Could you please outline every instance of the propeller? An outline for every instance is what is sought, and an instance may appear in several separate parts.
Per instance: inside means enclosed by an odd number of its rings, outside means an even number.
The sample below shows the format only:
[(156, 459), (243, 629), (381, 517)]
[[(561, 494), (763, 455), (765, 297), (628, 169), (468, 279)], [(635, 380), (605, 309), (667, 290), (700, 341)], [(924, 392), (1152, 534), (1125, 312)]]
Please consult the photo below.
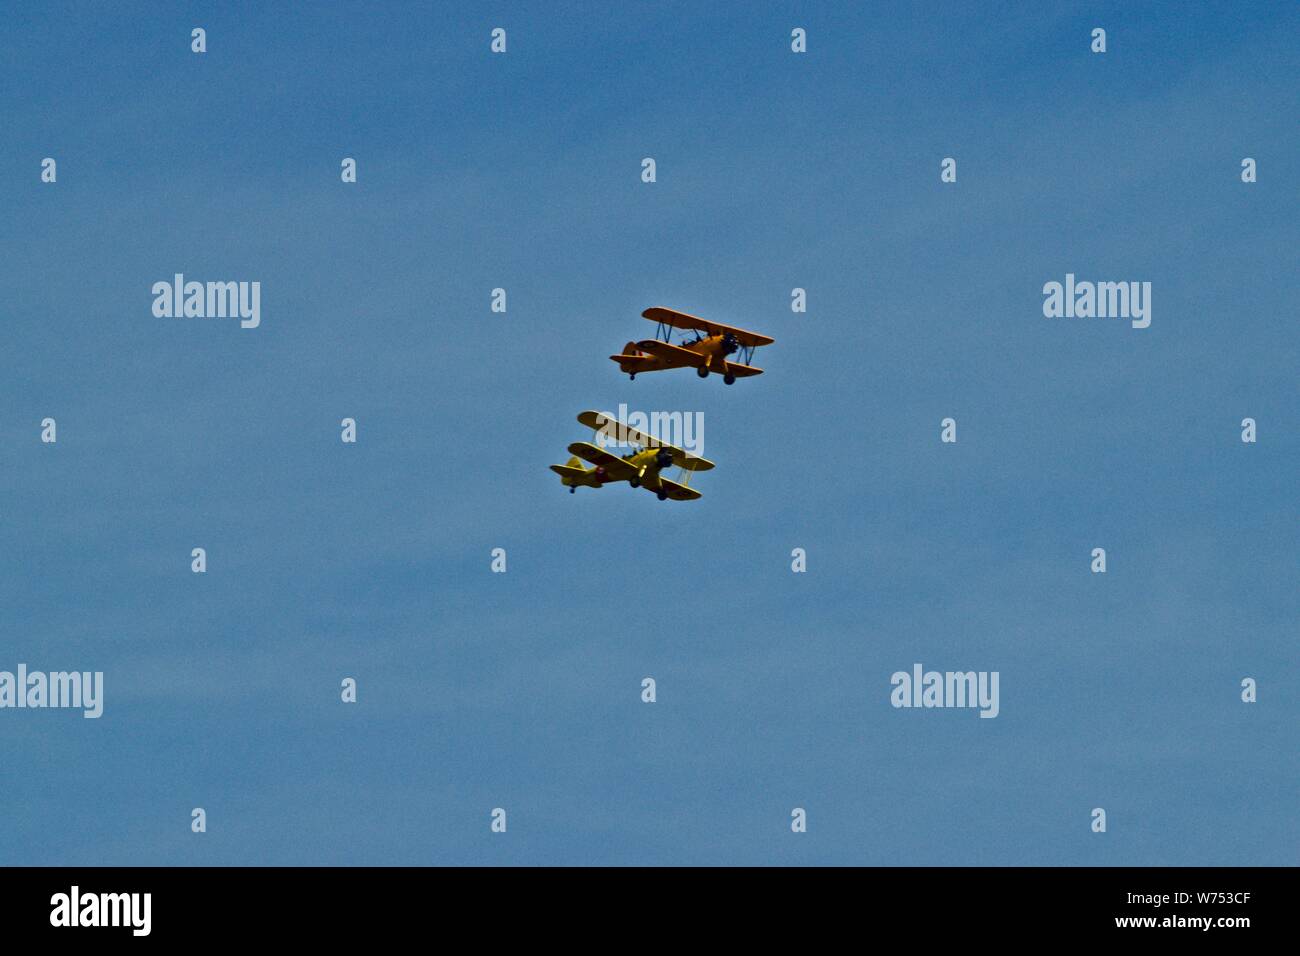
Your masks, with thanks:
[(665, 448), (661, 448), (656, 456), (656, 464), (660, 470), (666, 469), (672, 466), (673, 462), (673, 455), (671, 451)]

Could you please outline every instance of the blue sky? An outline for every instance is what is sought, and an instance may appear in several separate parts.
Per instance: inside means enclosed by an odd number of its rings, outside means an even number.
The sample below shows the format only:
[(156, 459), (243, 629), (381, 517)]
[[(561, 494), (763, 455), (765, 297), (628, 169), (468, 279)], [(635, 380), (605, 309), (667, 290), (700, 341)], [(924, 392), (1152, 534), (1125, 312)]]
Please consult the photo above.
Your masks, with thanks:
[[(9, 6), (0, 68), (4, 371), (0, 384), (0, 668), (104, 670), (105, 715), (0, 710), (0, 862), (26, 864), (1296, 864), (1296, 272), (1300, 16), (1291, 4), (1149, 5), (564, 5), (43, 5)], [(704, 499), (682, 505), (616, 487), (569, 496), (546, 467), (584, 434), (575, 413), (619, 406), (705, 414)], [(774, 335), (761, 376), (729, 387), (682, 372), (625, 379), (605, 356), (652, 331), (639, 312), (662, 304)], [(262, 282), (262, 326), (154, 318), (150, 286), (174, 275)], [(912, 666), (1001, 672), (1001, 714), (891, 708), (889, 675)], [(1152, 282), (1153, 324), (1043, 318), (1041, 286), (1065, 277)], [(494, 26), (508, 29), (508, 54), (487, 52)], [(359, 680), (356, 706), (338, 701), (343, 676)], [(809, 53), (789, 53), (792, 27), (808, 29)], [(1108, 53), (1088, 52), (1092, 27), (1108, 29)], [(508, 833), (489, 833), (491, 808), (508, 809)], [(1092, 548), (1107, 548), (1108, 574), (1088, 572)], [(489, 573), (491, 548), (507, 548), (508, 573)], [(338, 441), (343, 416), (358, 420), (357, 445)], [(358, 159), (358, 183), (339, 182), (342, 157)], [(38, 181), (44, 156), (58, 159), (58, 183)], [(58, 419), (58, 444), (38, 441), (45, 416)], [(790, 312), (791, 288), (808, 289), (808, 313)], [(1090, 809), (1107, 809), (1108, 833), (1090, 833)], [(1238, 699), (1245, 676), (1259, 680), (1258, 704)], [(808, 833), (789, 832), (794, 806), (808, 809)], [(189, 52), (193, 26), (207, 29), (208, 53)], [(958, 159), (958, 183), (938, 181), (945, 156)], [(189, 572), (195, 546), (208, 549), (208, 573)], [(1239, 181), (1244, 156), (1258, 160), (1259, 182)], [(1260, 423), (1256, 445), (1239, 441), (1245, 416)], [(808, 573), (790, 573), (793, 547), (807, 549)], [(505, 316), (488, 310), (496, 286), (509, 291)], [(190, 833), (190, 808), (202, 806), (209, 832)], [(958, 444), (938, 440), (946, 416), (958, 420)], [(644, 676), (657, 679), (658, 703), (640, 703)], [(644, 156), (656, 158), (658, 182), (639, 181)]]

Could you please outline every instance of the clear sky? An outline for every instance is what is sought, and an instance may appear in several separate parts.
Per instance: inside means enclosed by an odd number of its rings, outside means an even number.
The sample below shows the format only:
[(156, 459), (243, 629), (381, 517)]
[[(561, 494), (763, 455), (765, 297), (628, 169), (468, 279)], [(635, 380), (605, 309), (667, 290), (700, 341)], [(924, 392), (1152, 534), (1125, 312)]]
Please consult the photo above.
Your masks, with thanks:
[[(1297, 862), (1297, 219), (1300, 11), (1294, 4), (786, 4), (58, 5), (5, 3), (1, 62), (0, 669), (104, 671), (104, 715), (0, 709), (0, 862), (27, 864), (772, 864), (1293, 864)], [(575, 414), (619, 407), (704, 413), (707, 473), (697, 503), (665, 502), (623, 485), (569, 495), (548, 470), (584, 432)], [(606, 356), (654, 330), (638, 313), (661, 304), (773, 335), (760, 376), (729, 386), (681, 371), (626, 379)], [(261, 326), (154, 317), (150, 287), (180, 271), (191, 279), (261, 281)], [(1000, 672), (1000, 715), (890, 707), (891, 673), (925, 668)], [(1042, 286), (1066, 277), (1152, 282), (1152, 322), (1044, 318)], [(207, 574), (190, 573), (191, 548), (207, 549)], [(342, 678), (358, 680), (359, 703), (340, 702)], [(358, 183), (340, 182), (342, 157), (358, 160)], [(341, 418), (357, 419), (357, 444), (339, 441)], [(190, 833), (191, 808), (207, 810), (208, 833)], [(1092, 548), (1107, 549), (1107, 574), (1089, 572)], [(492, 288), (508, 290), (508, 313), (489, 311)], [(940, 443), (942, 418), (957, 419), (958, 443)], [(495, 26), (507, 29), (507, 54), (488, 52)], [(940, 183), (942, 158), (957, 158), (958, 182)], [(808, 53), (790, 52), (792, 28), (807, 29)], [(505, 835), (488, 830), (493, 807), (508, 811)], [(42, 158), (57, 159), (57, 183), (40, 183)], [(208, 53), (189, 51), (194, 26), (206, 28)], [(808, 833), (791, 833), (793, 807), (807, 809)], [(807, 314), (790, 311), (792, 288), (807, 289)], [(39, 441), (44, 417), (57, 419), (57, 444)], [(1258, 703), (1240, 701), (1244, 677), (1258, 680)], [(1258, 183), (1241, 182), (1242, 158), (1258, 161)], [(1088, 50), (1096, 26), (1108, 30), (1105, 55)], [(1106, 808), (1107, 833), (1090, 832), (1092, 808)], [(508, 551), (506, 574), (489, 571), (494, 547)], [(1242, 418), (1258, 421), (1257, 443), (1240, 441)], [(657, 160), (657, 183), (641, 183), (642, 158)], [(641, 703), (642, 678), (657, 680), (657, 703)], [(791, 573), (793, 548), (807, 550), (807, 573)]]

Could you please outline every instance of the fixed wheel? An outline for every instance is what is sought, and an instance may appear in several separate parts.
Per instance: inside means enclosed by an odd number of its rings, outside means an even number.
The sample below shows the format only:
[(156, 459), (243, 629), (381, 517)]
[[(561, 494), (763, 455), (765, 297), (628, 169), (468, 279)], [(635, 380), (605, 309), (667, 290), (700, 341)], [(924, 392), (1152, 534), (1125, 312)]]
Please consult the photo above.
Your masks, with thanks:
[(724, 377), (724, 383), (728, 385), (734, 384), (735, 380), (736, 380), (734, 375), (728, 372)]
[(697, 373), (699, 377), (703, 378), (707, 378), (709, 372), (708, 368), (704, 366), (697, 367)]
[(637, 373), (629, 373), (629, 379), (631, 380), (635, 380), (636, 374)]
[(636, 488), (641, 485), (641, 481), (639, 477), (634, 477), (629, 478), (629, 483), (631, 487)]
[(661, 501), (666, 500), (668, 496), (667, 492), (663, 491), (659, 491), (657, 494), (658, 499)]

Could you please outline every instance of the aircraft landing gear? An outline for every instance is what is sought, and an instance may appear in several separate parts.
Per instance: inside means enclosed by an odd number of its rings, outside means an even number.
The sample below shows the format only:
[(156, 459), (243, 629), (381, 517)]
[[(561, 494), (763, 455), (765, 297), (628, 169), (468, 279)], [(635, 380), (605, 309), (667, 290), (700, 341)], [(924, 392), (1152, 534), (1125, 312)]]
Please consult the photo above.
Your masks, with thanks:
[(570, 493), (572, 494), (576, 493), (576, 486), (571, 486), (569, 489)]
[(661, 501), (666, 500), (668, 496), (666, 492), (660, 490), (657, 494), (658, 499)]
[(703, 378), (707, 378), (709, 373), (708, 367), (703, 366), (697, 367), (697, 373), (699, 377)]
[(629, 483), (631, 487), (636, 488), (641, 485), (641, 480), (638, 476), (634, 476), (629, 479)]
[(731, 373), (727, 373), (724, 377), (724, 383), (728, 385), (734, 384), (735, 380), (735, 376)]
[(631, 380), (635, 380), (636, 374), (637, 373), (629, 373), (629, 379)]

